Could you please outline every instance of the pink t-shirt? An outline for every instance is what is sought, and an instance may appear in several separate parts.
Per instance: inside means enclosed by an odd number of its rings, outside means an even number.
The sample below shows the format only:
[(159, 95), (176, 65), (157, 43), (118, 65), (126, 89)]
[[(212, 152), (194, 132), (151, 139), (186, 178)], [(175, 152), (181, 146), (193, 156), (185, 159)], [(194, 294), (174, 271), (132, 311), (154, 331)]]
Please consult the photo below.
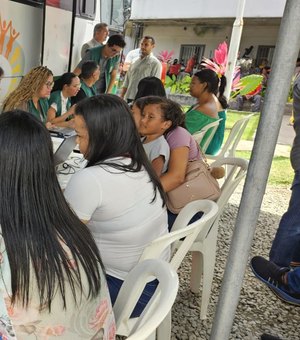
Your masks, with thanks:
[(181, 127), (177, 127), (166, 135), (166, 139), (169, 145), (171, 151), (174, 149), (181, 147), (188, 147), (189, 149), (189, 156), (188, 161), (199, 159), (201, 158), (200, 155), (197, 143), (195, 141), (190, 133), (185, 129)]

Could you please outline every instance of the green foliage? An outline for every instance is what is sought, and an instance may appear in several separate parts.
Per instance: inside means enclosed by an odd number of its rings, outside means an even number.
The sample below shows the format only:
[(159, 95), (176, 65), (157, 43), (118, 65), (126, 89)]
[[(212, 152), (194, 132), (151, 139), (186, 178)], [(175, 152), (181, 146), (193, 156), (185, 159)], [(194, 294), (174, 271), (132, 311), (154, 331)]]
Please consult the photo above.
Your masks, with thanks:
[(246, 95), (258, 88), (261, 84), (264, 76), (252, 74), (241, 78), (238, 85), (239, 89), (240, 90), (235, 91), (232, 93), (231, 98), (233, 98), (237, 96), (238, 94), (242, 95)]
[(165, 85), (166, 88), (170, 88), (171, 89), (170, 92), (172, 94), (176, 93), (179, 94), (189, 94), (190, 85), (191, 81), (191, 77), (188, 75), (187, 75), (180, 79), (177, 79), (175, 75), (170, 76), (166, 76)]

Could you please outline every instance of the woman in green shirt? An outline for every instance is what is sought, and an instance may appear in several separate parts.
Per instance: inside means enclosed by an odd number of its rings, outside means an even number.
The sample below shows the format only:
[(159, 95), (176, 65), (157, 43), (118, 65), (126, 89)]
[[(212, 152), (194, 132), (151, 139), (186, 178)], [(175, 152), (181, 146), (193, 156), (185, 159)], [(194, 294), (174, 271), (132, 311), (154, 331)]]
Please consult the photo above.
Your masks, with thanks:
[[(190, 94), (199, 101), (187, 111), (185, 118), (185, 124), (188, 131), (192, 134), (200, 130), (205, 126), (221, 118), (222, 118), (214, 136), (206, 152), (208, 154), (216, 154), (220, 149), (223, 142), (225, 128), (227, 101), (223, 94), (226, 86), (226, 77), (223, 75), (219, 78), (215, 72), (209, 69), (203, 69), (195, 74), (192, 78), (190, 89)], [(200, 143), (200, 148), (209, 136), (210, 131), (209, 129), (205, 136)]]
[(46, 122), (48, 107), (49, 109), (48, 100), (54, 83), (53, 80), (53, 75), (52, 71), (45, 66), (39, 66), (30, 70), (30, 72), (24, 76), (17, 88), (9, 94), (9, 96), (5, 99), (3, 107), (3, 111), (9, 111), (15, 109), (20, 109), (29, 112), (35, 116), (40, 120), (45, 123)]
[(71, 72), (67, 72), (62, 75), (55, 83), (54, 87), (49, 99), (49, 107), (47, 115), (47, 121), (54, 125), (62, 127), (73, 127), (73, 122), (72, 117), (74, 109), (71, 105), (71, 97), (76, 96), (81, 86), (80, 80), (78, 76)]

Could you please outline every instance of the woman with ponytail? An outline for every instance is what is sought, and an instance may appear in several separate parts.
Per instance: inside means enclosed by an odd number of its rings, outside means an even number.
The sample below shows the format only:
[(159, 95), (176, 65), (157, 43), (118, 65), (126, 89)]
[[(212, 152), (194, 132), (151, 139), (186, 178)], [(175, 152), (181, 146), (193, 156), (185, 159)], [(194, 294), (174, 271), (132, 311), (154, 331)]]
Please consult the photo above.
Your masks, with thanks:
[(57, 126), (64, 127), (73, 127), (73, 123), (72, 116), (74, 112), (74, 108), (71, 105), (71, 97), (76, 96), (81, 86), (79, 78), (74, 73), (68, 72), (62, 75), (55, 83), (54, 87), (49, 99), (49, 107), (47, 115), (47, 121)]
[[(205, 153), (215, 155), (221, 147), (224, 137), (226, 114), (226, 109), (228, 106), (226, 98), (224, 96), (224, 92), (226, 84), (226, 78), (223, 74), (220, 78), (217, 73), (210, 69), (203, 69), (195, 74), (192, 78), (190, 89), (190, 94), (198, 100), (196, 104), (189, 109), (185, 117), (185, 124), (188, 131), (192, 134), (200, 130), (207, 125), (222, 118), (215, 134)], [(209, 135), (207, 133), (200, 143), (200, 147), (204, 144)]]

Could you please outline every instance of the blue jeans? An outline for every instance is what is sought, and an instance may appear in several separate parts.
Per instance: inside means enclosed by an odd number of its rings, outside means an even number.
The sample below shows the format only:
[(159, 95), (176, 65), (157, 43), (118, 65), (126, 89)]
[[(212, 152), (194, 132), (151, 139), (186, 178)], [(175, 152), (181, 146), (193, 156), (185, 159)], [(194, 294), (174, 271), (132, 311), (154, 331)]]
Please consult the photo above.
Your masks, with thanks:
[(300, 171), (296, 171), (291, 189), (292, 193), (288, 209), (282, 217), (274, 240), (273, 241), (269, 256), (271, 261), (275, 263), (280, 266), (289, 266), (290, 262), (293, 261), (300, 262)]
[[(134, 318), (140, 316), (140, 315), (153, 295), (155, 291), (158, 284), (158, 280), (153, 280), (146, 285), (144, 290), (135, 307), (130, 317), (130, 318)], [(114, 305), (120, 289), (123, 283), (123, 280), (114, 277), (107, 274), (106, 277), (112, 305)]]
[(300, 268), (298, 267), (288, 273), (288, 283), (289, 291), (294, 294), (300, 294)]

